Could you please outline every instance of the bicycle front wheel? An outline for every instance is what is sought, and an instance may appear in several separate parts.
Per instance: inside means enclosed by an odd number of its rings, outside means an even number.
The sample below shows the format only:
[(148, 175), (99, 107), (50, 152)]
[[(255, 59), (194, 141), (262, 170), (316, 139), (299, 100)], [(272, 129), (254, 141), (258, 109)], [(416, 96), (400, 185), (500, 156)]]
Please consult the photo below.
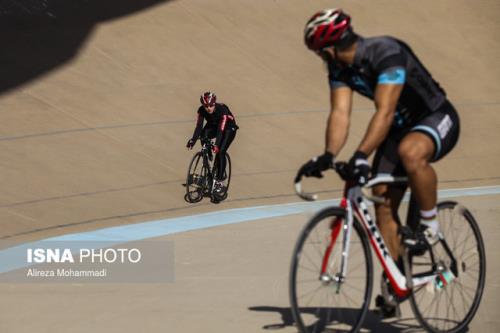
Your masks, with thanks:
[[(289, 290), (292, 313), (299, 329), (303, 333), (338, 332), (357, 332), (361, 326), (368, 310), (371, 296), (373, 281), (373, 271), (371, 253), (366, 235), (358, 221), (354, 219), (349, 242), (345, 234), (347, 230), (344, 226), (346, 211), (341, 208), (328, 208), (315, 215), (302, 231), (295, 247), (291, 265)], [(342, 253), (345, 249), (344, 242), (350, 243), (347, 258), (346, 275), (342, 274)]]
[[(441, 241), (432, 247), (432, 254), (435, 260), (431, 260), (429, 251), (423, 256), (413, 258), (412, 269), (414, 275), (416, 271), (439, 271), (440, 267), (448, 269), (436, 281), (414, 290), (410, 298), (412, 308), (419, 322), (430, 332), (443, 332), (452, 333), (465, 331), (477, 311), (484, 290), (486, 267), (486, 262), (484, 245), (478, 225), (471, 213), (456, 202), (449, 201), (438, 204), (438, 219), (445, 242)], [(450, 252), (455, 260), (450, 257)]]
[(194, 203), (201, 201), (203, 197), (205, 189), (207, 185), (207, 171), (203, 164), (203, 154), (199, 152), (195, 154), (190, 163), (188, 170), (186, 185), (186, 193), (185, 198), (187, 202)]

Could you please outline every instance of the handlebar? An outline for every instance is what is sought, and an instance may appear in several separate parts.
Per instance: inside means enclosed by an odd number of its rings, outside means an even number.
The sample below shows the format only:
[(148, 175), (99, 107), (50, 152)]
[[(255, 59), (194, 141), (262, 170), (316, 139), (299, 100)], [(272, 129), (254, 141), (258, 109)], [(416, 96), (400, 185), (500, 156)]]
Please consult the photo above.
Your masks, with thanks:
[(318, 195), (313, 193), (307, 193), (302, 191), (302, 187), (300, 179), (299, 181), (295, 183), (295, 191), (298, 196), (302, 199), (306, 201), (314, 201), (318, 199)]
[[(358, 185), (353, 186), (360, 186), (363, 194), (365, 198), (371, 201), (378, 203), (385, 203), (385, 198), (373, 195), (370, 190), (373, 187), (380, 184), (398, 184), (403, 185), (408, 183), (408, 177), (398, 177), (385, 174), (383, 175), (379, 175), (375, 177), (370, 179), (366, 184), (362, 186)], [(296, 194), (302, 199), (306, 201), (314, 201), (318, 199), (318, 195), (314, 193), (303, 192), (300, 178), (294, 185)], [(338, 173), (341, 178), (346, 181), (349, 181), (346, 168), (348, 163), (344, 162), (336, 162), (334, 166), (334, 170)]]

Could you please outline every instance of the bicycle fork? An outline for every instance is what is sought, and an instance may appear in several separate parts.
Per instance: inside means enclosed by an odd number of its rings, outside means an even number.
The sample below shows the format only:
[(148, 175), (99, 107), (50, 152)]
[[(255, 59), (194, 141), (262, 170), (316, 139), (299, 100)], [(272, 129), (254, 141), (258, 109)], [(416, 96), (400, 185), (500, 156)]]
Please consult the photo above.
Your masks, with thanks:
[[(335, 283), (336, 289), (336, 293), (340, 293), (340, 288), (345, 279), (347, 268), (350, 238), (353, 220), (349, 201), (344, 198), (341, 203), (341, 207), (346, 210), (346, 215), (343, 219), (338, 217), (333, 220), (330, 227), (331, 230), (329, 243), (323, 256), (320, 279), (324, 285)], [(339, 269), (338, 272), (333, 275), (329, 273), (329, 260), (331, 256), (332, 250), (342, 229), (343, 229), (342, 240), (342, 249)], [(336, 263), (333, 259), (330, 265), (330, 271), (332, 271), (333, 267)]]

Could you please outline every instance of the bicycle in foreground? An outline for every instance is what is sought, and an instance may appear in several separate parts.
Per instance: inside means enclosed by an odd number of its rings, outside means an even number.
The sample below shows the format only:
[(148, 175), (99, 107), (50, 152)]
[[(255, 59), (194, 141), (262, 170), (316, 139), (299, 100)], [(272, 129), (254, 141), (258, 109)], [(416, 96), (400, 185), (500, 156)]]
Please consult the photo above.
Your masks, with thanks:
[[(417, 254), (406, 246), (403, 257), (404, 269), (400, 270), (390, 255), (379, 230), (369, 211), (368, 201), (379, 202), (384, 199), (369, 194), (369, 189), (378, 184), (407, 184), (407, 177), (377, 176), (362, 187), (347, 180), (339, 207), (329, 207), (317, 213), (303, 228), (295, 246), (291, 265), (289, 290), (292, 313), (300, 332), (307, 333), (332, 332), (359, 332), (369, 308), (373, 286), (373, 267), (370, 244), (380, 262), (390, 291), (399, 302), (409, 299), (413, 313), (420, 324), (429, 332), (461, 332), (466, 331), (478, 308), (485, 284), (486, 263), (484, 245), (478, 225), (471, 213), (457, 202), (447, 201), (438, 203), (438, 219), (441, 230), (438, 243), (431, 247), (426, 243), (427, 249)], [(303, 192), (300, 181), (295, 184), (297, 193), (303, 200), (316, 200), (317, 196)], [(335, 169), (342, 179), (346, 180), (346, 162), (335, 163)], [(401, 228), (403, 240), (411, 229), (406, 226)]]
[(231, 175), (231, 161), (228, 153), (225, 154), (226, 164), (222, 179), (216, 182), (215, 176), (217, 173), (218, 164), (215, 160), (215, 156), (212, 152), (213, 144), (212, 140), (203, 137), (201, 141), (202, 146), (200, 151), (194, 155), (189, 165), (186, 183), (185, 185), (186, 189), (185, 200), (190, 203), (195, 203), (201, 201), (205, 197), (210, 197), (213, 203), (219, 203), (227, 198)]

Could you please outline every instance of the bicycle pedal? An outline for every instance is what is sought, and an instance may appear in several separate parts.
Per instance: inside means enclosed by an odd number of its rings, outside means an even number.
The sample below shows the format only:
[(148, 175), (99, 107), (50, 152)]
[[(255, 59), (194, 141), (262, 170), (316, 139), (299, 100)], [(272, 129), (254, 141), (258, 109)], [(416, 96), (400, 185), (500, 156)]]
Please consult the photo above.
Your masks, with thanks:
[(414, 231), (408, 226), (400, 226), (398, 229), (398, 233), (404, 238), (410, 238), (414, 236)]
[(375, 299), (375, 304), (379, 313), (384, 319), (393, 318), (395, 317), (400, 318), (401, 316), (401, 312), (399, 304), (394, 305), (388, 304), (387, 303), (385, 299), (382, 295), (378, 295)]

